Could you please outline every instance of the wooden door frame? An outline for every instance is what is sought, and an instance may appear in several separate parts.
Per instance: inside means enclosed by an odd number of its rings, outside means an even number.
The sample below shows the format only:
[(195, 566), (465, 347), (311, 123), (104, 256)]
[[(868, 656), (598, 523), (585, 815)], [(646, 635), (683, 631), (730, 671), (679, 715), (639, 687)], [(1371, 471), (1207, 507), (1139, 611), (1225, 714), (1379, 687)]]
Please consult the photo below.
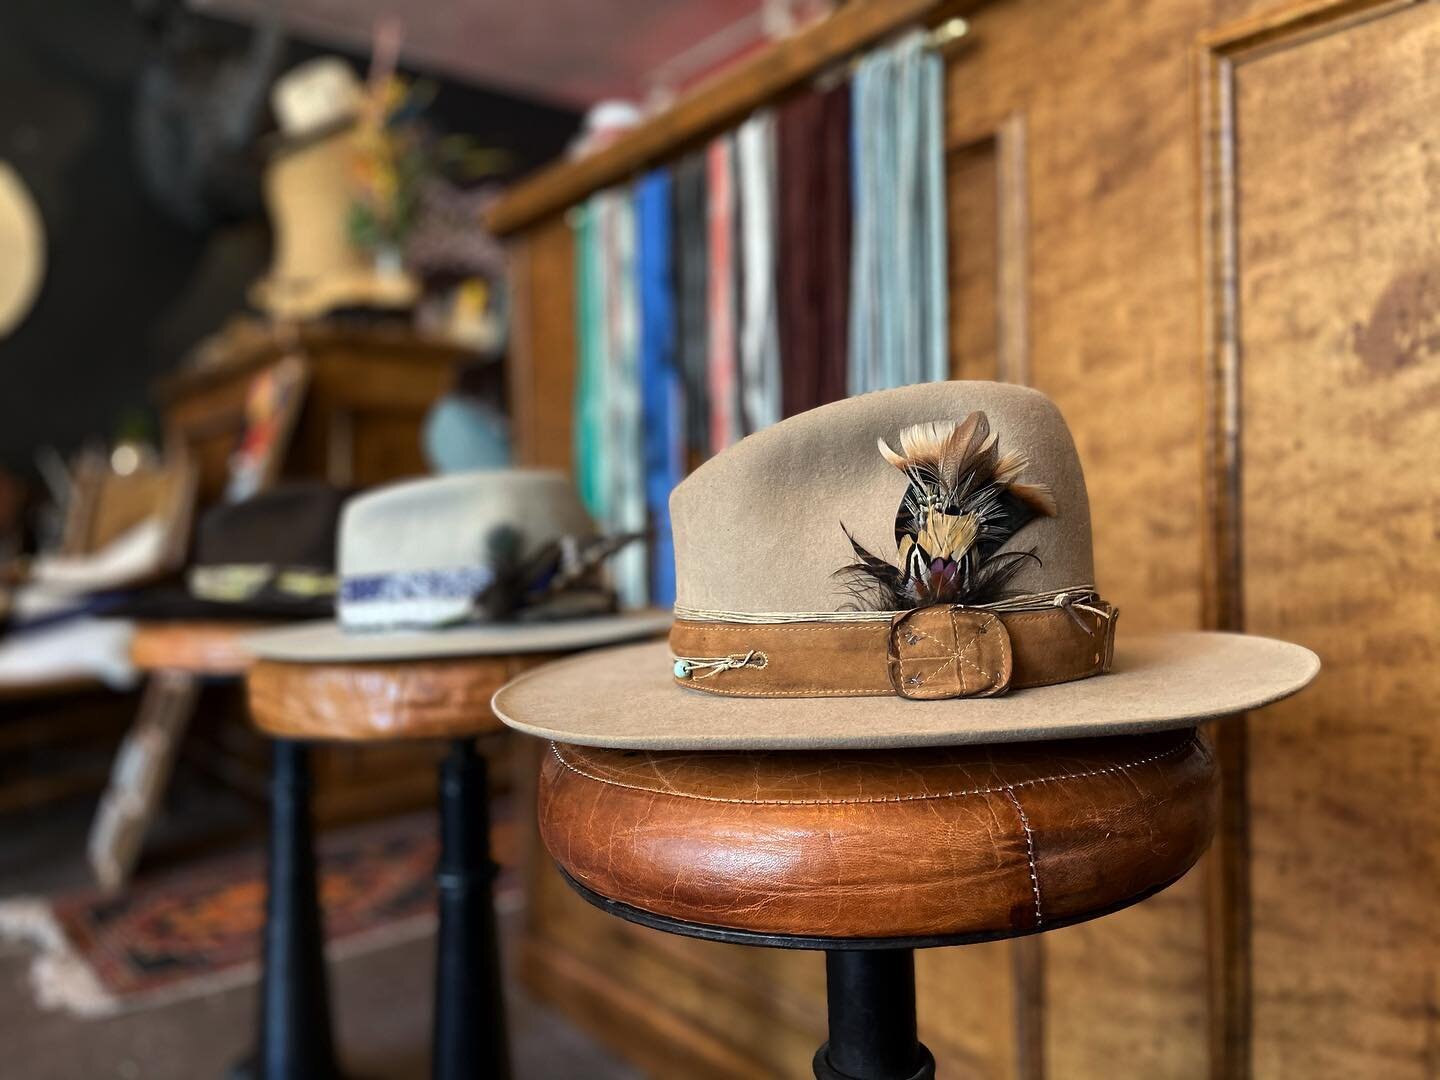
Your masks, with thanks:
[[(1200, 171), (1198, 216), (1202, 265), (1201, 316), (1205, 395), (1203, 617), (1207, 630), (1244, 631), (1242, 495), (1242, 406), (1239, 277), (1239, 222), (1235, 95), (1236, 70), (1243, 64), (1408, 8), (1425, 0), (1310, 0), (1304, 3), (1223, 26), (1201, 35), (1195, 43), (1196, 133)], [(1252, 950), (1247, 720), (1242, 714), (1215, 724), (1214, 739), (1222, 776), (1222, 804), (1216, 838), (1207, 861), (1206, 902), (1210, 1075), (1216, 1080), (1249, 1080), (1252, 1074), (1253, 955)]]

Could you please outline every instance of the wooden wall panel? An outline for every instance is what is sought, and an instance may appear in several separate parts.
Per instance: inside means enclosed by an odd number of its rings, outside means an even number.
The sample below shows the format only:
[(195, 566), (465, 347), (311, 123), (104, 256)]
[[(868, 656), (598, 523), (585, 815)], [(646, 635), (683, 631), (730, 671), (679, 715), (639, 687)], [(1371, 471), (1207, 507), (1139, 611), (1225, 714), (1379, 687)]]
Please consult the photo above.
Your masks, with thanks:
[[(1321, 689), (1225, 730), (1232, 766), (1231, 839), (1202, 871), (1136, 909), (1023, 944), (934, 951), (917, 959), (922, 1032), (948, 1078), (1440, 1076), (1437, 805), (1433, 673), (1440, 643), (1434, 556), (1440, 348), (1440, 173), (1436, 6), (1361, 0), (1171, 0), (1153, 4), (1000, 0), (971, 12), (971, 44), (951, 56), (947, 100), (954, 373), (1029, 382), (1053, 396), (1068, 417), (1087, 471), (1095, 526), (1098, 585), (1124, 610), (1120, 631), (1239, 624), (1317, 646), (1330, 666)], [(597, 1026), (648, 1019), (657, 1075), (760, 1075), (800, 1076), (824, 1025), (819, 958), (683, 942), (608, 923), (553, 881), (541, 901), (552, 936), (533, 943), (554, 989), (612, 1009)], [(517, 320), (529, 389), (516, 390), (526, 457), (568, 463), (572, 342), (569, 231), (558, 218), (525, 235), (520, 268), (535, 299)], [(1198, 126), (1216, 99), (1234, 115), (1232, 128)], [(1232, 455), (1212, 415), (1242, 419)], [(622, 955), (644, 974), (604, 983)]]
[(996, 139), (989, 137), (956, 146), (946, 154), (948, 219), (950, 377), (957, 379), (995, 378), (998, 370), (999, 327), (999, 234), (997, 209), (999, 198), (999, 167)]
[(571, 420), (576, 368), (574, 234), (564, 215), (558, 215), (539, 224), (510, 245), (512, 298), (512, 342), (508, 364), (509, 390), (515, 459), (520, 464), (569, 470), (572, 452)]
[(1322, 654), (1326, 667), (1313, 691), (1251, 719), (1248, 728), (1253, 983), (1252, 1062), (1258, 1077), (1434, 1077), (1440, 1073), (1440, 743), (1435, 702), (1440, 693), (1440, 451), (1440, 7), (1377, 8), (1370, 17), (1283, 37), (1233, 69), (1243, 611), (1246, 629), (1300, 640)]

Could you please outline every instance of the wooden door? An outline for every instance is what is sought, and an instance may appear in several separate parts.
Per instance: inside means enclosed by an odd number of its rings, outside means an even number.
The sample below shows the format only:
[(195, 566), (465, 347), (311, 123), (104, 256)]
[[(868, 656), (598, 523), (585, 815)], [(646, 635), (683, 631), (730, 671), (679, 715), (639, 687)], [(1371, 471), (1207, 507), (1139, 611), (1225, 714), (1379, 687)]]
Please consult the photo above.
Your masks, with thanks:
[(1236, 1018), (1254, 1076), (1419, 1078), (1440, 1075), (1440, 611), (1440, 9), (1434, 4), (1335, 5), (1309, 20), (1246, 26), (1210, 42), (1212, 305), (1218, 412), (1216, 614), (1224, 624), (1299, 641), (1320, 652), (1326, 667), (1312, 691), (1246, 721), (1232, 732), (1231, 764), (1243, 772), (1249, 848), (1226, 853), (1245, 864), (1232, 902), (1250, 931), (1235, 962), (1248, 967), (1249, 1013)]

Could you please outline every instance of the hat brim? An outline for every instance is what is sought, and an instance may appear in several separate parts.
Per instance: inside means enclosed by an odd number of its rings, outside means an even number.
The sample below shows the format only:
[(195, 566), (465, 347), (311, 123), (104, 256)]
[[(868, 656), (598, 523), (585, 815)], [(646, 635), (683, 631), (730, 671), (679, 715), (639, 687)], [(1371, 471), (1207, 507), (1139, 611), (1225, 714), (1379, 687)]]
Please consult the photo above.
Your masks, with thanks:
[(514, 729), (559, 742), (626, 749), (690, 750), (865, 749), (1014, 742), (1137, 733), (1192, 727), (1204, 720), (1257, 708), (1293, 694), (1312, 680), (1321, 666), (1317, 655), (1304, 647), (1264, 637), (1226, 633), (1178, 632), (1124, 638), (1116, 644), (1113, 669), (1106, 675), (989, 698), (913, 701), (898, 697), (742, 698), (713, 695), (675, 685), (668, 642), (655, 642), (599, 651), (547, 665), (520, 676), (496, 692), (492, 704), (497, 716)]
[(331, 597), (290, 599), (259, 597), (243, 601), (215, 601), (199, 598), (182, 589), (158, 589), (131, 595), (112, 608), (106, 609), (106, 616), (148, 622), (189, 621), (255, 621), (261, 619), (296, 621), (321, 619), (334, 612), (334, 601)]
[(632, 641), (668, 631), (674, 616), (669, 610), (648, 610), (562, 620), (499, 624), (478, 624), (441, 630), (413, 631), (347, 632), (332, 620), (267, 631), (247, 638), (245, 644), (258, 658), (290, 662), (331, 663), (411, 660), (505, 654), (562, 652)]

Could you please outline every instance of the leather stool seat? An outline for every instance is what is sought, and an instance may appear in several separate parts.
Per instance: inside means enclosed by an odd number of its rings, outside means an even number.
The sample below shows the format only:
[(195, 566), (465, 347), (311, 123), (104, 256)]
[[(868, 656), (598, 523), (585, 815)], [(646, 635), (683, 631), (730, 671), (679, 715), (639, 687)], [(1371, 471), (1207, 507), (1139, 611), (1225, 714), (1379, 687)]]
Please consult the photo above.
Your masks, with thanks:
[(131, 662), (141, 671), (174, 671), (205, 677), (238, 676), (246, 672), (253, 660), (243, 643), (245, 637), (267, 628), (269, 624), (254, 622), (184, 621), (137, 622), (130, 644)]
[(290, 739), (364, 741), (471, 736), (505, 730), (490, 708), (490, 698), (499, 687), (520, 672), (543, 661), (544, 657), (517, 656), (359, 663), (311, 663), (258, 660), (249, 672), (247, 683), (250, 710), (256, 727), (268, 735)]
[(1154, 735), (973, 747), (857, 752), (644, 752), (551, 744), (542, 767), (539, 813), (542, 836), (551, 855), (582, 892), (624, 916), (683, 933), (785, 945), (880, 939), (937, 944), (1015, 935), (1075, 922), (1131, 904), (1174, 881), (1193, 865), (1210, 841), (1218, 807), (1218, 777), (1212, 749), (1203, 734), (1187, 730)]

